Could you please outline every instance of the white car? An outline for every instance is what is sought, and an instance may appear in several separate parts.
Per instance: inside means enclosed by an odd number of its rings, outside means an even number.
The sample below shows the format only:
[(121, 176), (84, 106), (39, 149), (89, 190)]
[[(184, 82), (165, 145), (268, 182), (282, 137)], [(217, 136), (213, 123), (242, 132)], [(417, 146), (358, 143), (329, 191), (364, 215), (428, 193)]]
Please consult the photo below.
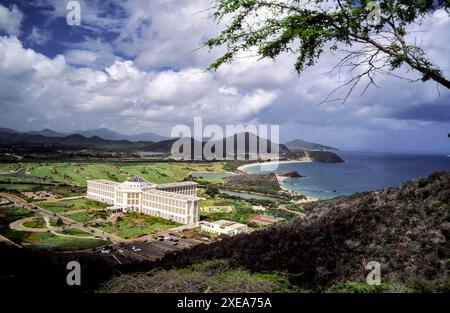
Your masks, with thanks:
[(120, 249), (118, 249), (116, 250), (120, 253), (124, 253), (124, 251)]
[(135, 247), (137, 246), (132, 246), (132, 250), (135, 252), (143, 251), (142, 250), (142, 249)]
[(108, 249), (102, 248), (101, 253), (105, 254), (109, 254), (111, 251), (112, 250)]

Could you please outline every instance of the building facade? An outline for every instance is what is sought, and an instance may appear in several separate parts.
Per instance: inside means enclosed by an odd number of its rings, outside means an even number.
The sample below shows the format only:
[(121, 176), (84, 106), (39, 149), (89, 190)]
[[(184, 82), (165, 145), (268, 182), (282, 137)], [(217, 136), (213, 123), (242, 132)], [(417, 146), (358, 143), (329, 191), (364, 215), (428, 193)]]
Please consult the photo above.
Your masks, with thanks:
[(197, 183), (193, 182), (184, 182), (164, 184), (153, 184), (138, 176), (135, 176), (129, 180), (121, 183), (105, 180), (87, 180), (87, 198), (112, 205), (114, 210), (137, 212), (148, 215), (155, 216), (185, 224), (198, 223), (200, 216), (200, 203), (201, 199), (196, 196)]

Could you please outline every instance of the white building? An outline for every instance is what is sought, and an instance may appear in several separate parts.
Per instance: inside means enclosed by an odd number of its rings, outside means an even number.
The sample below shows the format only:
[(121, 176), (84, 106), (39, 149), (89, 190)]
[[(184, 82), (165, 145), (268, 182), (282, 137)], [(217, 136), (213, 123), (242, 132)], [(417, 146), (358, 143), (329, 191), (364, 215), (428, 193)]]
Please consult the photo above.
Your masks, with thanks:
[(142, 213), (148, 215), (155, 216), (185, 224), (198, 223), (200, 216), (200, 198), (196, 197), (197, 184), (194, 182), (184, 182), (164, 184), (153, 184), (138, 176), (135, 176), (127, 181), (122, 183), (106, 180), (87, 180), (87, 198), (112, 205), (115, 209), (120, 208), (124, 211), (129, 211)]
[(248, 230), (248, 226), (247, 225), (231, 221), (225, 220), (217, 220), (219, 221), (209, 222), (203, 222), (201, 225), (201, 230), (204, 231), (219, 235), (228, 235), (230, 236), (235, 235), (246, 232)]

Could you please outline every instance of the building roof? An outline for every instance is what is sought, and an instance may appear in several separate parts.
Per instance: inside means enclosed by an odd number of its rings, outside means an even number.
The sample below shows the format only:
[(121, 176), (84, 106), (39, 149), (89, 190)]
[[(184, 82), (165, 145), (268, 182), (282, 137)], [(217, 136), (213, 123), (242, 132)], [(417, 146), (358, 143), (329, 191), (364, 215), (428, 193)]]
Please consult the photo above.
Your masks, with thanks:
[(145, 183), (149, 182), (143, 178), (139, 176), (134, 176), (127, 181), (129, 182)]
[(162, 191), (164, 190), (150, 189), (146, 189), (148, 190), (143, 190), (143, 193), (156, 195), (168, 197), (169, 198), (182, 200), (193, 201), (201, 200), (201, 198), (194, 196), (184, 195), (172, 192)]
[(196, 185), (198, 184), (195, 182), (189, 181), (185, 181), (183, 182), (176, 182), (170, 183), (160, 184), (156, 187), (159, 189), (175, 187), (189, 186)]
[(222, 228), (228, 228), (232, 229), (244, 227), (247, 227), (247, 225), (240, 223), (232, 221), (221, 219), (223, 220), (212, 221), (214, 222), (209, 222), (210, 224), (214, 224)]
[(94, 182), (101, 183), (109, 185), (116, 186), (120, 184), (120, 183), (113, 181), (102, 179), (90, 179), (92, 180), (87, 180), (87, 182)]

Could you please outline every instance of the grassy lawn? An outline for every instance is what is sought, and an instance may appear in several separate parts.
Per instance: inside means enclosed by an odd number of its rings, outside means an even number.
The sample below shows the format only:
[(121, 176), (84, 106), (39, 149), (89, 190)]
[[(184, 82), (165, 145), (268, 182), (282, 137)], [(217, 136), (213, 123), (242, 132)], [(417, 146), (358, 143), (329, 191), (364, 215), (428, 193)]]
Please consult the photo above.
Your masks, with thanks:
[(181, 225), (177, 223), (156, 217), (155, 217), (134, 213), (125, 213), (123, 217), (119, 219), (113, 224), (110, 222), (97, 223), (90, 225), (102, 231), (113, 234), (125, 239), (131, 239), (139, 237), (144, 235), (156, 233), (158, 231), (175, 227)]
[(250, 204), (245, 201), (240, 200), (228, 199), (207, 199), (202, 201), (201, 208), (213, 206), (218, 207), (226, 206), (230, 206), (233, 208), (233, 212), (228, 213), (222, 212), (209, 212), (201, 211), (201, 219), (203, 220), (212, 221), (222, 219), (226, 219), (246, 224), (250, 223), (246, 220), (252, 216), (260, 215), (252, 209)]
[(163, 183), (180, 181), (187, 177), (190, 172), (201, 172), (224, 171), (224, 163), (181, 163), (169, 162), (167, 163), (149, 163), (123, 164), (101, 163), (30, 163), (0, 164), (0, 172), (8, 172), (22, 168), (27, 169), (30, 177), (0, 177), (0, 187), (15, 186), (13, 189), (18, 189), (15, 185), (19, 184), (25, 189), (30, 188), (34, 185), (27, 185), (26, 182), (31, 183), (63, 184), (85, 187), (87, 179), (107, 179), (122, 182), (135, 175), (139, 175), (150, 181), (157, 183)]
[(69, 218), (75, 221), (83, 223), (91, 221), (95, 219), (100, 218), (104, 219), (108, 218), (111, 213), (105, 210), (90, 210), (92, 211), (79, 212), (68, 215), (66, 216)]
[(54, 213), (58, 213), (74, 211), (84, 209), (89, 209), (93, 208), (95, 209), (99, 209), (107, 207), (107, 204), (102, 203), (91, 200), (84, 198), (80, 198), (82, 199), (77, 199), (68, 201), (54, 202), (48, 202), (40, 203), (39, 206), (45, 209)]
[(86, 237), (90, 237), (93, 235), (91, 234), (86, 232), (75, 228), (68, 228), (57, 232), (64, 235), (70, 235)]
[(25, 208), (8, 207), (0, 209), (0, 234), (13, 241), (13, 242), (20, 243), (23, 239), (27, 237), (27, 232), (16, 231), (9, 228), (9, 224), (15, 221), (27, 217), (31, 217), (35, 213)]
[(88, 222), (94, 219), (94, 217), (93, 216), (89, 214), (90, 213), (86, 211), (84, 212), (80, 212), (71, 214), (66, 216), (67, 217), (75, 221), (83, 223)]
[[(26, 242), (30, 243), (32, 249), (47, 248), (62, 250), (74, 250), (92, 248), (105, 245), (109, 243), (99, 239), (85, 239), (65, 237), (57, 236), (51, 233), (36, 233), (12, 230), (9, 228), (9, 224), (14, 221), (23, 218), (33, 216), (33, 212), (25, 208), (5, 208), (0, 210), (0, 234), (16, 243), (21, 244), (22, 242)], [(78, 230), (67, 229), (68, 234), (83, 236), (83, 234), (88, 235), (84, 231), (82, 235)]]
[(46, 226), (45, 220), (42, 218), (35, 218), (35, 219), (28, 221), (24, 222), (23, 225), (24, 227), (33, 228), (45, 228)]
[(58, 250), (79, 250), (100, 247), (109, 243), (105, 241), (100, 239), (86, 239), (67, 237), (58, 236), (51, 233), (30, 233), (26, 240), (34, 246), (31, 248), (48, 248)]

